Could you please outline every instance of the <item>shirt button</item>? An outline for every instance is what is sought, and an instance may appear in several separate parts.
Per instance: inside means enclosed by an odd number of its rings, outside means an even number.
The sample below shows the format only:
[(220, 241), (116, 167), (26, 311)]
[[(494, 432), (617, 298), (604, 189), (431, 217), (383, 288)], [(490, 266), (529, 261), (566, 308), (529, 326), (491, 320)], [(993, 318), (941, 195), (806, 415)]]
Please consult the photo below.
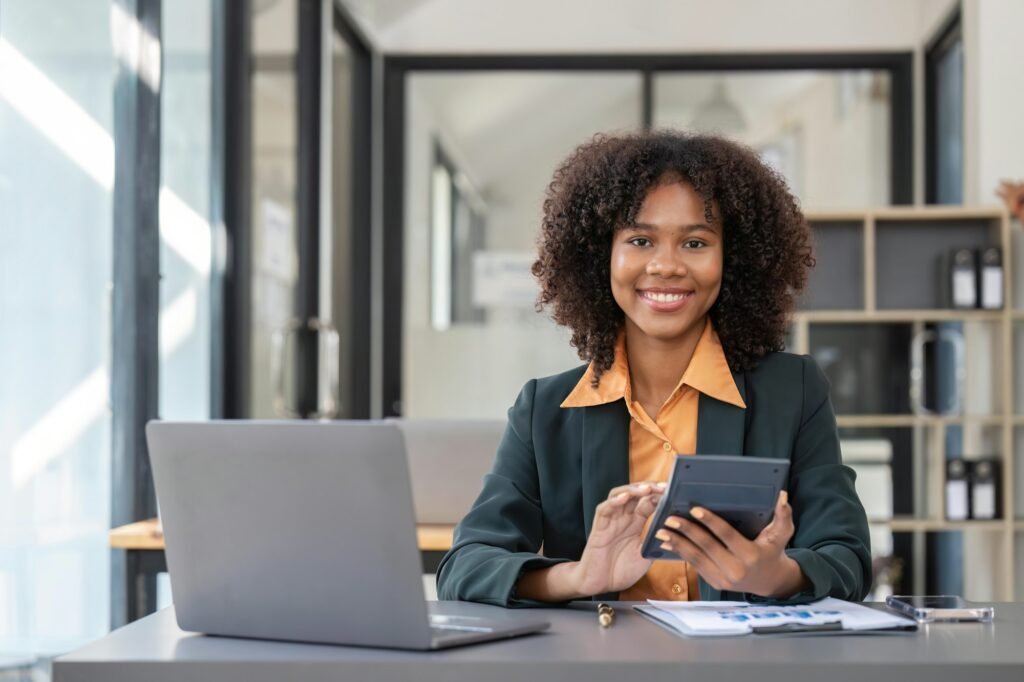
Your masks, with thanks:
[(673, 593), (677, 595), (681, 593), (682, 592), (682, 588), (680, 584), (676, 583), (672, 585), (671, 589)]
[(670, 443), (666, 441), (666, 442), (663, 443), (663, 448), (666, 452), (670, 452), (672, 449), (672, 447)]

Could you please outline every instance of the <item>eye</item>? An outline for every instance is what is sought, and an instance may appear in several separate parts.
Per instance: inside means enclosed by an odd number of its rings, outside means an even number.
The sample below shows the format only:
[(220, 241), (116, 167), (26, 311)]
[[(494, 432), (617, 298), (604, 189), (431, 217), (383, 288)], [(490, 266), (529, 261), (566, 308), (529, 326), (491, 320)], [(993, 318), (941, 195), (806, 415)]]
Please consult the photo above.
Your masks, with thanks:
[(700, 240), (693, 239), (685, 242), (683, 247), (690, 249), (699, 249), (707, 245)]
[(650, 239), (640, 236), (636, 236), (638, 237), (633, 237), (627, 240), (627, 243), (629, 243), (639, 247), (646, 247), (651, 245)]

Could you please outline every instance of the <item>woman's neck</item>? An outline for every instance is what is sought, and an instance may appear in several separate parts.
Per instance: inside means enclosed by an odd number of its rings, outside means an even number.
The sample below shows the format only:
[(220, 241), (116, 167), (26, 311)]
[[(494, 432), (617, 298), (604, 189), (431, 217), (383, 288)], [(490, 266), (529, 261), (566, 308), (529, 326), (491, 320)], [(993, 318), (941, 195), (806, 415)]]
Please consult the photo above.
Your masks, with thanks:
[(640, 402), (650, 417), (654, 419), (679, 382), (690, 362), (707, 323), (706, 316), (696, 321), (683, 335), (670, 341), (652, 338), (627, 320), (625, 328), (626, 355), (628, 361), (632, 396), (633, 400)]

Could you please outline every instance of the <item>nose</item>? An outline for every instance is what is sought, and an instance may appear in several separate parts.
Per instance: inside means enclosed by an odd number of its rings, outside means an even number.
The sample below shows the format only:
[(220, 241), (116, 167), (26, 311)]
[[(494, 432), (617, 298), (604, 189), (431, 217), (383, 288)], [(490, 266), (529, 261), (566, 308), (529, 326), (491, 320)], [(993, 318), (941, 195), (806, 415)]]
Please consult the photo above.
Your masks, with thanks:
[(683, 276), (688, 272), (681, 256), (675, 258), (676, 254), (664, 252), (660, 251), (653, 254), (646, 267), (646, 274), (666, 278)]

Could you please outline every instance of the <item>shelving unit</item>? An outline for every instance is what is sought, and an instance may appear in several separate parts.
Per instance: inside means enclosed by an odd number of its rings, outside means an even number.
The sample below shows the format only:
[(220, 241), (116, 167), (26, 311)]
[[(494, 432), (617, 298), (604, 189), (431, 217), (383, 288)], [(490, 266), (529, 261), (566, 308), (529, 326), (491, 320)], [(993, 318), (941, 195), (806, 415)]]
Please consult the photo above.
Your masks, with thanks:
[[(806, 214), (815, 231), (818, 266), (814, 269), (801, 310), (794, 317), (790, 342), (794, 353), (814, 353), (822, 348), (821, 339), (861, 334), (869, 339), (865, 346), (880, 357), (893, 354), (893, 341), (911, 337), (938, 323), (963, 323), (966, 357), (964, 411), (956, 414), (918, 414), (911, 408), (908, 396), (886, 386), (870, 386), (894, 408), (845, 409), (837, 402), (837, 421), (841, 430), (909, 432), (912, 451), (910, 490), (893, 488), (893, 497), (913, 495), (914, 514), (872, 521), (873, 527), (912, 535), (914, 566), (912, 578), (915, 592), (924, 592), (925, 535), (953, 530), (964, 532), (966, 597), (1011, 600), (1024, 589), (1024, 523), (1024, 510), (1014, 495), (1024, 462), (1018, 461), (1016, 440), (1024, 447), (1024, 409), (1018, 414), (1018, 403), (1024, 406), (1024, 393), (1016, 383), (1015, 345), (1024, 343), (1024, 311), (1014, 299), (1014, 238), (1007, 215), (1002, 210), (943, 207), (894, 207), (868, 211), (813, 211)], [(996, 454), (1002, 463), (1001, 519), (953, 521), (944, 518), (944, 478), (948, 439), (960, 435), (964, 457)], [(939, 256), (953, 248), (990, 246), (1000, 246), (1003, 256), (1003, 308), (999, 310), (959, 310), (943, 305)], [(979, 589), (986, 563), (967, 548), (982, 547), (992, 560), (987, 566), (991, 590)], [(994, 452), (971, 451), (988, 445)], [(833, 379), (833, 398), (835, 402), (838, 383)]]
[(895, 532), (927, 532), (957, 530), (1003, 531), (1006, 525), (1004, 520), (982, 521), (955, 521), (901, 517), (895, 517), (889, 520), (869, 520), (872, 525), (886, 526)]

